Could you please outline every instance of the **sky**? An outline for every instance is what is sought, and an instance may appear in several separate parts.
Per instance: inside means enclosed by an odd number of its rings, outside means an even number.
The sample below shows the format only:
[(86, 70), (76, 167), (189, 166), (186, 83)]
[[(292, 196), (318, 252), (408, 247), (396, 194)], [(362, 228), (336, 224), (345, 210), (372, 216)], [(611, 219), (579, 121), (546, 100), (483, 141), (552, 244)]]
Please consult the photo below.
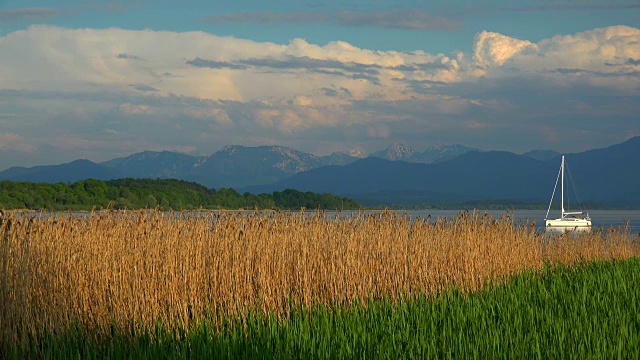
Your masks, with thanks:
[(142, 151), (176, 151), (198, 156), (212, 153), (227, 145), (280, 145), (323, 156), (336, 151), (370, 153), (399, 142), (421, 151), (435, 144), (460, 144), (486, 150), (500, 150), (521, 153), (537, 148), (569, 153), (610, 146), (640, 135), (640, 0), (579, 0), (395, 1), (354, 0), (343, 2), (328, 0), (294, 1), (140, 0), (126, 1), (86, 0), (0, 0), (0, 168), (58, 164), (82, 158), (100, 162)]

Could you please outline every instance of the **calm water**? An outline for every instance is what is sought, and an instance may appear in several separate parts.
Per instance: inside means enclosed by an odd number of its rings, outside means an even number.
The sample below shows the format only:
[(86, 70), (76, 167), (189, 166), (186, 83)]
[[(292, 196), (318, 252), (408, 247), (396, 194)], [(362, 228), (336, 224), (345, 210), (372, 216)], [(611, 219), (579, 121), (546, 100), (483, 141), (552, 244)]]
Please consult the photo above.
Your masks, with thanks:
[[(591, 218), (593, 230), (599, 227), (605, 228), (623, 226), (628, 223), (631, 233), (640, 233), (640, 210), (595, 210), (591, 211), (587, 210)], [(545, 228), (545, 220), (546, 210), (510, 210), (515, 222), (521, 221), (530, 223), (535, 221), (536, 227), (541, 230)], [(458, 215), (461, 210), (393, 210), (400, 214), (406, 213), (413, 218), (419, 217), (426, 218), (430, 215), (432, 221), (440, 217), (452, 218)], [(362, 212), (354, 211), (345, 211), (339, 212), (327, 211), (325, 216), (332, 217), (336, 215), (343, 216), (355, 216)], [(500, 218), (501, 215), (506, 214), (507, 210), (486, 210), (487, 213), (495, 218)], [(36, 212), (27, 214), (30, 216), (46, 217), (57, 213), (43, 213)], [(552, 211), (548, 217), (555, 218), (559, 217), (559, 211)], [(78, 216), (90, 216), (87, 212), (72, 213)], [(254, 214), (253, 210), (239, 213)], [(381, 211), (367, 211), (364, 213), (376, 213)], [(311, 214), (315, 211), (311, 210), (306, 213)], [(478, 210), (480, 212), (484, 214), (485, 210)], [(186, 213), (194, 215), (198, 213)]]
[[(612, 227), (622, 226), (628, 223), (631, 232), (636, 233), (640, 232), (640, 210), (595, 210), (591, 211), (587, 210), (591, 218), (593, 230), (599, 227), (607, 228)], [(511, 212), (515, 222), (522, 221), (531, 223), (535, 221), (537, 227), (541, 229), (545, 228), (545, 220), (546, 210), (516, 210)], [(460, 210), (405, 210), (407, 211), (396, 211), (402, 213), (406, 213), (412, 217), (420, 217), (425, 218), (430, 215), (433, 220), (439, 217), (454, 217), (459, 214)], [(501, 215), (506, 213), (506, 210), (487, 210), (487, 212), (495, 218), (499, 218)], [(549, 215), (550, 219), (559, 217), (559, 211), (552, 211)], [(340, 213), (345, 216), (349, 216), (358, 212), (346, 212)], [(484, 213), (484, 209), (479, 211)]]

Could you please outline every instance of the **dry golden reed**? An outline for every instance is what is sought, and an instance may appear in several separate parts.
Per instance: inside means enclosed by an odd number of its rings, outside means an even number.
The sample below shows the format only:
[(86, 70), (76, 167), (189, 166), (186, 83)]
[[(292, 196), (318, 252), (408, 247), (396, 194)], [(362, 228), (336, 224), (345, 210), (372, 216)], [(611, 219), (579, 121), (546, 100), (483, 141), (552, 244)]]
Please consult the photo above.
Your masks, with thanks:
[(629, 258), (640, 254), (637, 237), (624, 229), (612, 229), (574, 236), (564, 235), (548, 237), (536, 233), (534, 224), (515, 224), (508, 213), (497, 219), (482, 213), (462, 213), (456, 218), (429, 220), (392, 212), (364, 213), (349, 217), (331, 217), (322, 212), (304, 213), (267, 212), (261, 213), (215, 212), (193, 213), (173, 213), (145, 210), (88, 214), (84, 216), (62, 213), (35, 216), (9, 212), (0, 220), (0, 334), (5, 344), (24, 344), (29, 335), (63, 332), (73, 326), (79, 326), (96, 334), (107, 334), (112, 325), (127, 330), (134, 320), (138, 328), (152, 328), (158, 321), (170, 329), (189, 329), (204, 318), (216, 320), (245, 314), (250, 310), (272, 313), (281, 318), (287, 316), (292, 306), (322, 304), (333, 305), (384, 297), (392, 300), (420, 293), (435, 294), (454, 284), (464, 291), (478, 290), (488, 282), (501, 281), (525, 269), (540, 269), (548, 262), (570, 264), (580, 260)]

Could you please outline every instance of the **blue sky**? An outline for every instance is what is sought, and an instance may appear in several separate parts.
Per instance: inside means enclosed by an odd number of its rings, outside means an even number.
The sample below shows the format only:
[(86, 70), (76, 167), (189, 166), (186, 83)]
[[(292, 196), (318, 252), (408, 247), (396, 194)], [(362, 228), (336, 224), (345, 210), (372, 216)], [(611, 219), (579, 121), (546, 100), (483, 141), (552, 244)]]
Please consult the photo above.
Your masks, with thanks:
[(640, 133), (640, 2), (627, 0), (597, 1), (564, 0), (466, 1), (429, 2), (419, 1), (276, 1), (62, 1), (0, 0), (0, 168), (60, 163), (80, 158), (102, 161), (144, 150), (171, 150), (204, 155), (229, 144), (288, 146), (320, 155), (337, 151), (370, 153), (399, 141), (420, 150), (434, 144), (462, 144), (488, 150), (506, 150), (520, 153), (534, 149), (552, 149), (567, 153), (616, 144)]

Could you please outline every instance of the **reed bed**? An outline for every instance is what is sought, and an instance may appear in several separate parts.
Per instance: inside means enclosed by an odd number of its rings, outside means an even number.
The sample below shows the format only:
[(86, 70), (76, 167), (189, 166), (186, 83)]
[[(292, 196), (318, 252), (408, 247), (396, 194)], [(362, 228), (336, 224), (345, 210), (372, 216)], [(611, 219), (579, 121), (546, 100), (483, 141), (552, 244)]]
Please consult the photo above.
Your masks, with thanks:
[(0, 334), (4, 350), (24, 347), (43, 334), (63, 334), (73, 329), (80, 329), (100, 339), (114, 332), (144, 333), (159, 326), (164, 329), (194, 329), (205, 320), (220, 329), (226, 321), (252, 313), (260, 313), (280, 321), (290, 316), (292, 310), (317, 306), (348, 306), (380, 299), (392, 302), (414, 296), (435, 296), (454, 286), (464, 293), (479, 291), (488, 284), (501, 283), (524, 270), (540, 271), (548, 264), (571, 264), (598, 259), (626, 259), (640, 255), (639, 238), (623, 228), (603, 229), (589, 233), (547, 237), (536, 232), (534, 223), (514, 223), (508, 213), (497, 219), (482, 213), (461, 213), (456, 218), (430, 220), (393, 212), (330, 217), (323, 212), (304, 213), (266, 212), (262, 213), (214, 212), (173, 213), (147, 210), (92, 213), (85, 216), (63, 213), (30, 215), (7, 211), (0, 221)]

